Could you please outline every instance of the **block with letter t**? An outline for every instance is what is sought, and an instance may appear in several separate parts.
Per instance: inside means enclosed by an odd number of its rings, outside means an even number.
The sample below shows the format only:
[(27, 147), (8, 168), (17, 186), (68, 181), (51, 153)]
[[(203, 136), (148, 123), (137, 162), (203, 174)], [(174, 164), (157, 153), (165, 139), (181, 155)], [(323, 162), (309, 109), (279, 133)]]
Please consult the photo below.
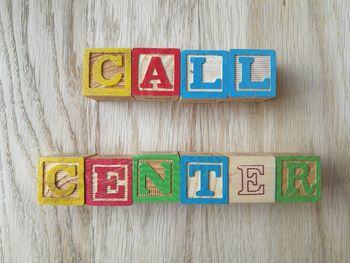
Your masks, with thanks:
[(133, 155), (133, 198), (134, 202), (179, 202), (179, 157), (178, 153), (150, 153), (148, 154)]
[(85, 162), (85, 199), (87, 205), (102, 206), (126, 206), (132, 204), (132, 157), (124, 156), (119, 157), (115, 156), (95, 156), (87, 159)]
[(274, 98), (276, 95), (276, 52), (272, 50), (236, 49), (231, 49), (229, 57), (230, 79), (228, 87), (229, 95), (229, 100), (235, 100), (256, 101)]
[(321, 195), (321, 177), (320, 156), (299, 155), (301, 156), (293, 155), (276, 156), (277, 173), (276, 194), (277, 202), (319, 202)]
[(181, 155), (180, 173), (181, 177), (180, 186), (180, 199), (182, 204), (224, 204), (228, 203), (228, 159), (226, 156), (194, 154)]

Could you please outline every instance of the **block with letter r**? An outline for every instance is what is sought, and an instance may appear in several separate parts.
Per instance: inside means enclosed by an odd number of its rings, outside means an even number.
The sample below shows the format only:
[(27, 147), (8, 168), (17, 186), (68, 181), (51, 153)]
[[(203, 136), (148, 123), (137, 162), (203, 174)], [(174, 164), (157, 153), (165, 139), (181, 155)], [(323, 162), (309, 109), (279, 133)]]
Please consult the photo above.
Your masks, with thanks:
[(142, 154), (133, 156), (133, 202), (179, 202), (179, 155), (177, 154), (155, 153), (157, 154)]
[(276, 174), (276, 198), (277, 202), (319, 202), (321, 195), (321, 177), (320, 156), (295, 156), (276, 156), (276, 167), (277, 165)]
[(180, 199), (182, 204), (224, 204), (228, 203), (228, 159), (226, 156), (196, 155), (185, 155), (181, 157), (180, 174), (181, 178), (180, 185)]
[(182, 102), (196, 102), (221, 101), (228, 97), (228, 92), (229, 77), (228, 70), (228, 52), (221, 50), (185, 50), (181, 52), (181, 81), (180, 96)]
[(233, 100), (241, 99), (250, 101), (274, 98), (276, 95), (276, 52), (272, 50), (236, 49), (231, 49), (229, 55), (230, 80), (228, 86), (229, 98)]

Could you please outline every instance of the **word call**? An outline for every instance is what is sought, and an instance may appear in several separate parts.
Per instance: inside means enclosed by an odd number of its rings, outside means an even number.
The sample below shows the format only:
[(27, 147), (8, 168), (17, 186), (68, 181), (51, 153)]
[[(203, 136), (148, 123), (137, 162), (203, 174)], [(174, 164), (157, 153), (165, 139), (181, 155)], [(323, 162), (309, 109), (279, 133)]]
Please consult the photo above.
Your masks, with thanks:
[(206, 154), (151, 153), (129, 156), (65, 156), (41, 157), (38, 165), (37, 195), (39, 204), (66, 205), (123, 206), (130, 205), (134, 202), (179, 202), (183, 204), (216, 204), (239, 203), (288, 202), (316, 202), (320, 200), (321, 188), (320, 157), (311, 155), (236, 154), (232, 153), (222, 154)]
[(184, 50), (169, 48), (89, 48), (85, 49), (83, 69), (83, 95), (98, 100), (118, 99), (123, 100), (171, 100), (183, 102), (206, 102), (244, 100), (249, 101), (258, 101), (276, 97), (276, 52), (272, 50), (238, 49), (233, 49), (229, 51), (219, 50)]

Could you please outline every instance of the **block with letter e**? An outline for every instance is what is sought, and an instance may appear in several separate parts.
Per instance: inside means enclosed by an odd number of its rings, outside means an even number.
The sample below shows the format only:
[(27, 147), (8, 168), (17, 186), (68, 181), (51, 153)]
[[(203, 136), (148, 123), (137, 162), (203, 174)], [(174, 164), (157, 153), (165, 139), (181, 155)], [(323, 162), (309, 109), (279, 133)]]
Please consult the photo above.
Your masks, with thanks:
[(217, 102), (222, 101), (227, 98), (228, 94), (229, 75), (228, 66), (228, 52), (221, 50), (185, 50), (181, 52), (181, 73), (180, 102)]
[(275, 156), (271, 155), (265, 155), (245, 154), (227, 154), (229, 159), (229, 203), (254, 203), (275, 202), (276, 173)]
[(133, 156), (133, 198), (134, 202), (179, 202), (179, 155), (176, 153), (151, 153), (149, 154), (141, 154)]
[(37, 199), (39, 204), (60, 205), (84, 205), (84, 161), (85, 157), (77, 156), (55, 156), (53, 157), (40, 157), (39, 162), (38, 169), (37, 192)]
[(132, 48), (132, 96), (137, 100), (173, 100), (177, 101), (179, 99), (180, 79), (180, 49), (168, 48)]
[(319, 202), (321, 195), (321, 171), (320, 156), (307, 156), (285, 155), (276, 157), (277, 172), (276, 197), (277, 202)]
[(186, 154), (187, 155), (181, 155), (180, 176), (181, 174), (180, 191), (180, 199), (182, 204), (224, 204), (228, 203), (228, 159), (226, 156)]
[(83, 95), (98, 100), (128, 100), (132, 99), (131, 92), (131, 49), (127, 48), (87, 48), (84, 53), (83, 76)]
[(229, 100), (235, 100), (256, 101), (274, 98), (276, 95), (276, 52), (272, 50), (236, 49), (231, 49), (229, 56), (230, 79), (228, 87), (229, 96)]
[(114, 156), (94, 156), (85, 160), (85, 199), (87, 205), (104, 206), (126, 206), (132, 204), (132, 158), (125, 156), (120, 157)]

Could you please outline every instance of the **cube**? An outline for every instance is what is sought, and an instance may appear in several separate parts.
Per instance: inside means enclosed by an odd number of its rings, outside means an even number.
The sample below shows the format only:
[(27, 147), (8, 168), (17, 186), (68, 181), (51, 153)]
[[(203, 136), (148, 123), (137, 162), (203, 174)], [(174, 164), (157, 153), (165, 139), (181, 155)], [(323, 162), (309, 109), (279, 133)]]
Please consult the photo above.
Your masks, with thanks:
[(132, 204), (132, 157), (96, 156), (93, 157), (89, 158), (85, 161), (85, 199), (87, 205), (102, 206), (127, 206)]
[(179, 100), (180, 86), (180, 49), (166, 48), (134, 48), (132, 51), (132, 96), (137, 100), (168, 100), (177, 101)]
[(320, 156), (291, 156), (285, 155), (285, 156), (276, 156), (277, 173), (276, 196), (277, 202), (319, 202), (321, 195), (321, 177)]
[(56, 156), (54, 157), (40, 157), (39, 162), (38, 169), (37, 192), (37, 199), (39, 204), (60, 205), (84, 205), (84, 157), (72, 156)]
[(228, 158), (224, 156), (196, 155), (181, 155), (180, 174), (181, 178), (180, 185), (180, 199), (182, 204), (224, 204), (228, 203)]
[(275, 156), (271, 155), (260, 155), (238, 154), (228, 154), (229, 162), (229, 203), (256, 203), (275, 202), (276, 174)]
[(276, 96), (276, 52), (272, 50), (236, 49), (231, 49), (229, 55), (230, 80), (228, 87), (230, 100), (238, 100), (255, 101), (273, 98)]
[(83, 95), (98, 100), (128, 100), (132, 99), (131, 92), (131, 49), (125, 48), (87, 48), (84, 53), (83, 76)]
[(229, 74), (228, 69), (228, 52), (221, 50), (185, 50), (181, 52), (181, 85), (180, 92), (181, 102), (212, 102), (223, 101), (228, 95)]
[(134, 202), (179, 202), (179, 157), (177, 153), (170, 154), (168, 153), (157, 153), (155, 154), (142, 154), (133, 156), (133, 198)]

